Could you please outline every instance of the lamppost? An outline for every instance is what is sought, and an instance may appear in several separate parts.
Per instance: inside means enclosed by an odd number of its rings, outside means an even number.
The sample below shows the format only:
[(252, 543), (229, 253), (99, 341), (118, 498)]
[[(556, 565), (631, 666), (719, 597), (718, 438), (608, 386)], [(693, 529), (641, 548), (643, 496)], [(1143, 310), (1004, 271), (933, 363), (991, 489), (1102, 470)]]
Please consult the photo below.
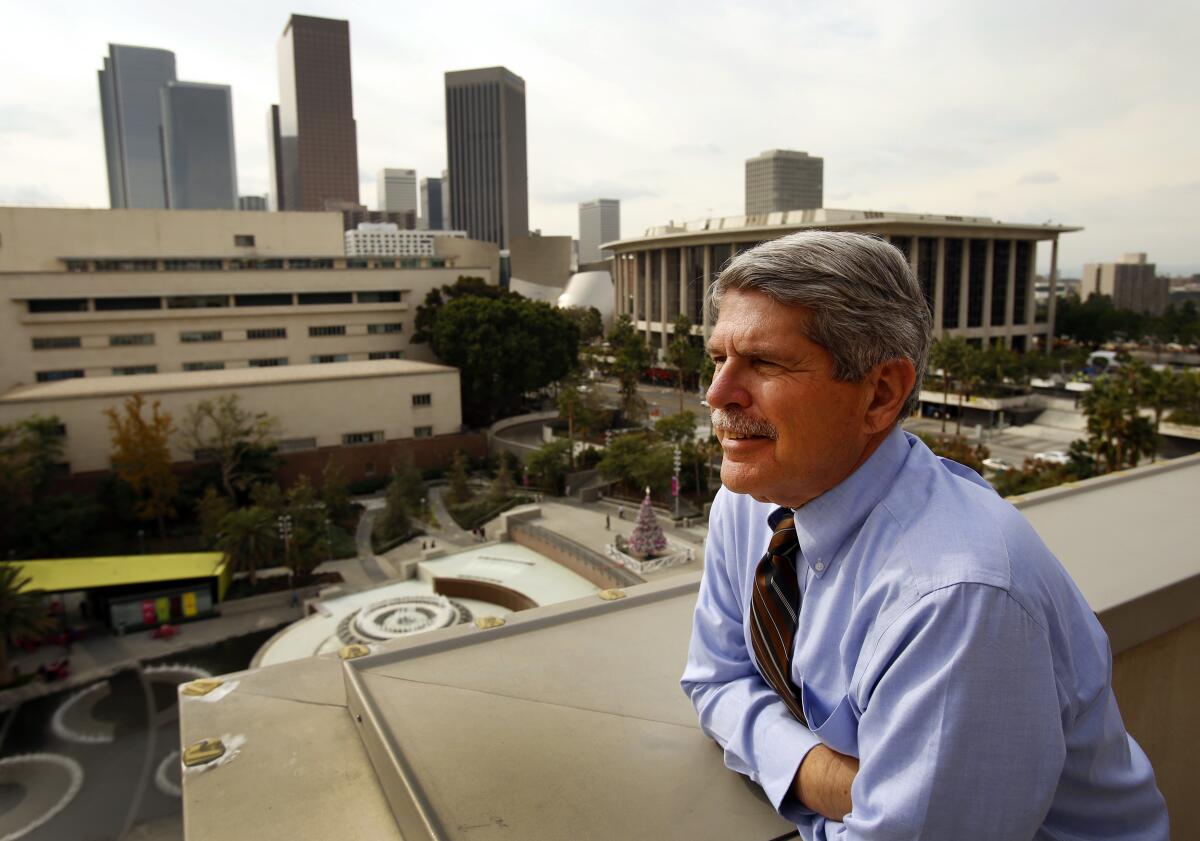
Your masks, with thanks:
[(677, 443), (674, 447), (673, 460), (672, 493), (675, 499), (675, 516), (677, 520), (680, 513), (680, 479), (681, 457), (680, 447)]
[(290, 515), (284, 514), (278, 516), (277, 523), (279, 535), (285, 546), (285, 564), (289, 570), (289, 578), (292, 574), (292, 566), (290, 562), (290, 542), (292, 535), (292, 519)]

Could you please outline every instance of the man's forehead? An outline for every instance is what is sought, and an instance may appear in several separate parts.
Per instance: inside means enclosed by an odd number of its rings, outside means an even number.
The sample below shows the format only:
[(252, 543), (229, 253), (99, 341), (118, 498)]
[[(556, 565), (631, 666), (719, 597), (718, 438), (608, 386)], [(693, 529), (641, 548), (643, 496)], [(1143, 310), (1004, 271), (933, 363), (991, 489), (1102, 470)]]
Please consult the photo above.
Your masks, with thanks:
[(780, 303), (757, 291), (730, 290), (718, 311), (709, 343), (711, 345), (727, 342), (786, 340), (806, 336), (805, 326), (811, 314), (808, 307)]

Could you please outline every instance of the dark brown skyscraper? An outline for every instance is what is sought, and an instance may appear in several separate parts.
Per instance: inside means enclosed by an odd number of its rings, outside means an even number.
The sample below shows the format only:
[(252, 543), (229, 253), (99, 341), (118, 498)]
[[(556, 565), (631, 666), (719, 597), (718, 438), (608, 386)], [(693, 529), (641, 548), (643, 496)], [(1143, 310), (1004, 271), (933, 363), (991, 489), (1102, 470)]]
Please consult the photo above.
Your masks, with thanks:
[(359, 202), (356, 126), (353, 114), (348, 21), (292, 15), (278, 45), (280, 92), (277, 133), (272, 130), (273, 158), (272, 178), (277, 179), (273, 193), (279, 199), (277, 209), (315, 211), (338, 209)]
[(467, 231), (471, 238), (497, 243), (501, 248), (507, 248), (512, 237), (528, 234), (528, 216), (525, 93), (525, 80), (502, 67), (495, 67), (445, 73), (447, 142), (452, 229)]

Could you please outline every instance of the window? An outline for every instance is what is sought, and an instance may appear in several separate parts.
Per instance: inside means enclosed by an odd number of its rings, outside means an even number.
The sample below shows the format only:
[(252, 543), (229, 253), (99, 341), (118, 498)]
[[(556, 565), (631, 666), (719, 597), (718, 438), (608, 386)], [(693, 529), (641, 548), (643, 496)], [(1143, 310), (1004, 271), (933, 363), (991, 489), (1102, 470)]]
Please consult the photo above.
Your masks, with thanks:
[(430, 406), (432, 402), (431, 394), (427, 393), (423, 393), (421, 394), (413, 394), (412, 399), (412, 406)]
[(65, 424), (61, 423), (56, 423), (51, 429), (51, 433), (56, 437), (65, 437), (67, 434), (67, 428)]
[(84, 298), (72, 298), (70, 299), (35, 299), (27, 301), (27, 311), (31, 314), (42, 313), (73, 312), (88, 311), (88, 301)]
[(356, 293), (357, 300), (359, 304), (392, 303), (401, 301), (401, 293), (397, 291), (361, 291)]
[(311, 364), (324, 364), (345, 362), (348, 361), (348, 354), (330, 354), (328, 355), (314, 355), (310, 357)]
[(304, 450), (315, 449), (317, 445), (315, 437), (308, 437), (304, 438), (283, 439), (278, 442), (277, 449), (280, 452), (292, 452)]
[(216, 330), (214, 331), (184, 331), (180, 333), (180, 341), (186, 343), (217, 342), (222, 341), (223, 335), (222, 331)]
[(87, 260), (69, 259), (65, 261), (66, 267), (68, 272), (77, 273), (87, 271)]
[(167, 298), (167, 308), (172, 309), (217, 308), (229, 306), (229, 295), (186, 295), (184, 296), (171, 296)]
[(369, 360), (376, 360), (393, 359), (397, 360), (405, 358), (403, 351), (375, 351), (373, 352), (369, 352), (368, 357)]
[(112, 376), (128, 376), (146, 374), (153, 374), (157, 372), (157, 365), (139, 365), (135, 366), (130, 366), (114, 367), (112, 370)]
[(157, 267), (157, 261), (153, 259), (142, 259), (138, 260), (95, 260), (93, 269), (98, 272), (119, 271), (129, 272), (140, 271), (155, 271)]
[(261, 358), (248, 360), (248, 367), (254, 368), (263, 367), (275, 367), (286, 366), (288, 363), (288, 357), (276, 357), (272, 358)]
[(298, 298), (298, 304), (303, 305), (353, 304), (352, 293), (348, 292), (314, 292), (312, 293), (299, 293)]
[(200, 362), (185, 362), (182, 367), (183, 371), (188, 371), (225, 370), (225, 362), (221, 361), (202, 361)]
[(56, 349), (77, 348), (81, 347), (81, 337), (40, 337), (32, 339), (32, 344), (33, 350), (43, 350)]
[(157, 310), (162, 308), (162, 299), (158, 297), (142, 296), (144, 297), (125, 297), (99, 298), (95, 299), (95, 310), (100, 311), (147, 310)]
[(234, 304), (238, 307), (261, 306), (292, 306), (294, 302), (292, 293), (259, 293), (257, 294), (239, 294), (234, 296)]
[(252, 340), (279, 339), (286, 338), (287, 334), (286, 328), (256, 328), (247, 330), (247, 339)]
[(413, 434), (415, 438), (422, 438), (431, 437), (433, 433), (433, 426), (419, 426), (414, 428), (414, 432)]
[(349, 269), (364, 269), (369, 268), (369, 262), (365, 259), (348, 259), (345, 266)]
[(397, 334), (403, 331), (403, 323), (382, 323), (380, 324), (369, 324), (367, 331), (369, 335), (388, 334)]
[(234, 243), (235, 247), (251, 247), (255, 246), (255, 236), (242, 234), (243, 235), (234, 234)]
[(346, 325), (322, 325), (320, 326), (309, 326), (308, 333), (309, 337), (346, 336)]
[(80, 378), (84, 377), (84, 372), (80, 369), (71, 369), (67, 370), (62, 370), (42, 371), (36, 372), (36, 381), (40, 383), (52, 382), (75, 378)]
[(288, 261), (289, 268), (294, 269), (333, 269), (333, 259), (319, 258), (312, 259), (300, 258), (293, 258)]
[(121, 334), (109, 336), (109, 346), (125, 346), (154, 345), (154, 334)]
[(382, 442), (384, 439), (384, 431), (372, 431), (370, 432), (361, 432), (342, 434), (342, 445), (355, 445)]
[(221, 259), (170, 259), (164, 261), (164, 268), (168, 271), (217, 271), (222, 270)]

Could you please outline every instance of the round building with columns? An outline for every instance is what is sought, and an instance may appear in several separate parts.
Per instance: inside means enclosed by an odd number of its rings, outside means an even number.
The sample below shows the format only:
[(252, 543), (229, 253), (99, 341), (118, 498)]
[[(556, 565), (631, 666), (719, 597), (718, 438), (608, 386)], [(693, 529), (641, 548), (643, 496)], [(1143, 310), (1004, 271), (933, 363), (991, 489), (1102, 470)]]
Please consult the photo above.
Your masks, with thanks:
[[(1059, 235), (1082, 229), (1054, 224), (1009, 224), (982, 217), (819, 208), (706, 219), (648, 229), (644, 236), (604, 244), (612, 252), (616, 315), (627, 315), (655, 349), (665, 350), (678, 315), (685, 314), (692, 320), (694, 333), (708, 335), (712, 318), (703, 303), (709, 285), (731, 257), (760, 243), (799, 231), (814, 229), (850, 231), (876, 235), (892, 243), (906, 255), (922, 287), (932, 313), (935, 336), (959, 335), (977, 345), (1000, 342), (1016, 351), (1047, 347), (1052, 339)], [(1050, 243), (1050, 295), (1044, 308), (1037, 307), (1034, 293), (1038, 244)]]

